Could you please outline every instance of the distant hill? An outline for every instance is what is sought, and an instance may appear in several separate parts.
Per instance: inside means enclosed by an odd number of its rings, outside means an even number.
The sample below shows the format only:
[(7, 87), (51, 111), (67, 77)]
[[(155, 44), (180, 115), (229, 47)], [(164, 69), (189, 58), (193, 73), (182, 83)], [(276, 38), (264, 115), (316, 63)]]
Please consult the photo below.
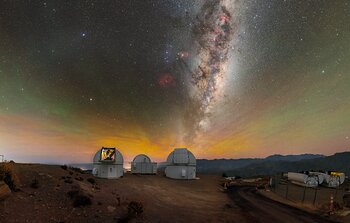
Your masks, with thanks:
[(226, 171), (229, 170), (237, 169), (243, 167), (253, 164), (263, 162), (263, 159), (256, 159), (250, 158), (252, 159), (246, 158), (248, 159), (217, 159), (211, 160), (201, 159), (197, 159), (197, 172), (200, 173), (221, 173)]
[(317, 158), (325, 157), (324, 155), (318, 154), (309, 154), (291, 155), (284, 155), (274, 154), (276, 155), (272, 155), (265, 158), (265, 160), (278, 161), (296, 161), (312, 159)]
[(280, 173), (278, 172), (297, 171), (295, 172), (306, 170), (334, 170), (344, 172), (348, 175), (350, 174), (350, 167), (349, 163), (350, 159), (350, 152), (346, 152), (342, 153), (337, 153), (331, 156), (292, 162), (274, 161), (269, 161), (259, 164), (246, 166), (246, 169), (236, 169), (231, 173), (240, 174), (243, 176), (247, 176), (273, 174)]
[(304, 160), (319, 158), (324, 157), (323, 155), (315, 154), (311, 154), (289, 155), (284, 155), (274, 154), (276, 155), (269, 156), (261, 159), (257, 158), (253, 158), (231, 159), (213, 159), (215, 160), (199, 159), (197, 161), (197, 173), (217, 173), (221, 174), (225, 172), (230, 171), (241, 168), (251, 165), (255, 165), (263, 163), (267, 161), (288, 161), (288, 162)]
[[(341, 153), (337, 153), (333, 155), (329, 156), (325, 156), (315, 155), (316, 158), (312, 158), (313, 156), (309, 154), (303, 157), (309, 157), (309, 158), (296, 161), (289, 161), (283, 158), (279, 160), (277, 156), (268, 157), (260, 161), (238, 168), (231, 169), (227, 169), (223, 172), (227, 175), (247, 177), (253, 176), (264, 175), (271, 175), (282, 172), (294, 171), (313, 170), (332, 170), (344, 172), (348, 175), (350, 175), (350, 152), (345, 152)], [(294, 157), (292, 160), (296, 158)]]

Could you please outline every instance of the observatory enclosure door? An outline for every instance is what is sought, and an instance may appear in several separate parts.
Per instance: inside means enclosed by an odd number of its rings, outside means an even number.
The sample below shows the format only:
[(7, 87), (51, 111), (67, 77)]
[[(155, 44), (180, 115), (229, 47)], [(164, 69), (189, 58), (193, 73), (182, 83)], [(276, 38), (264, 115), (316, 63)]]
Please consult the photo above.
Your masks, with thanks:
[(184, 177), (182, 178), (186, 177), (186, 172), (187, 172), (185, 168), (182, 168), (181, 173), (181, 177)]
[(147, 173), (147, 164), (143, 162), (144, 163), (140, 163), (141, 165), (141, 173)]
[(191, 166), (190, 168), (189, 166), (189, 174), (188, 175), (189, 179), (193, 179), (196, 178), (196, 167)]
[(117, 170), (116, 165), (109, 165), (108, 168), (108, 178), (113, 178), (117, 177)]

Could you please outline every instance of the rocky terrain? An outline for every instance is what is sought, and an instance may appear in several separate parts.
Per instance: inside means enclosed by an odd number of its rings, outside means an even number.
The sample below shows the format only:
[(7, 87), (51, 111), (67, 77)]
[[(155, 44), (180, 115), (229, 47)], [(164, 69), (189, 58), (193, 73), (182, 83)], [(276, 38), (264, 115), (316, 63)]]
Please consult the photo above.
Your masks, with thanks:
[(140, 176), (136, 175), (126, 174), (123, 178), (114, 180), (100, 179), (94, 177), (77, 169), (61, 166), (33, 164), (12, 164), (6, 164), (11, 171), (14, 187), (9, 194), (5, 192), (0, 203), (0, 216), (1, 222), (232, 222), (240, 217), (232, 210), (232, 202), (226, 194), (222, 192), (220, 185), (220, 177), (214, 176), (200, 176), (200, 180), (182, 181), (168, 179), (161, 174)]

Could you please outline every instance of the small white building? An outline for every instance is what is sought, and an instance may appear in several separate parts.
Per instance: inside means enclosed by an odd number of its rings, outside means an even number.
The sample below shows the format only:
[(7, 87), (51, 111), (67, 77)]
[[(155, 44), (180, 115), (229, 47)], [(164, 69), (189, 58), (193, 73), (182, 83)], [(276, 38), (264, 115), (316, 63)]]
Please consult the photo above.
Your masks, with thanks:
[(122, 177), (124, 172), (123, 165), (123, 157), (121, 153), (115, 148), (108, 148), (102, 147), (102, 149), (98, 150), (95, 155), (93, 159), (93, 170), (92, 172), (94, 176), (102, 178), (114, 179)]
[(131, 173), (136, 174), (156, 174), (157, 172), (157, 163), (153, 162), (151, 162), (151, 160), (148, 156), (143, 154), (140, 154), (136, 156), (131, 163)]
[(177, 148), (172, 152), (170, 153), (167, 159), (167, 166), (165, 170), (165, 173), (167, 177), (175, 179), (195, 179), (196, 177), (196, 159), (195, 157), (188, 149), (184, 148)]

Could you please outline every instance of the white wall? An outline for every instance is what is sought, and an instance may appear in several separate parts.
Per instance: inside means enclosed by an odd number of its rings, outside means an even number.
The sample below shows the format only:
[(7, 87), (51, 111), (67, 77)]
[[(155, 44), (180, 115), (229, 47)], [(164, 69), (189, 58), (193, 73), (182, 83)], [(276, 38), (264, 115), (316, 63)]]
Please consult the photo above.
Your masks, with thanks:
[(167, 177), (175, 179), (195, 179), (196, 177), (196, 167), (194, 166), (177, 166), (173, 165), (175, 166), (167, 166), (165, 170), (165, 173)]
[(157, 170), (157, 164), (155, 163), (136, 162), (135, 162), (136, 163), (132, 162), (131, 165), (131, 172), (134, 174), (156, 174)]
[(120, 177), (123, 176), (123, 171), (124, 173), (123, 166), (124, 165), (116, 164), (95, 164), (93, 165), (94, 169), (93, 172), (94, 176), (102, 178), (115, 179)]

